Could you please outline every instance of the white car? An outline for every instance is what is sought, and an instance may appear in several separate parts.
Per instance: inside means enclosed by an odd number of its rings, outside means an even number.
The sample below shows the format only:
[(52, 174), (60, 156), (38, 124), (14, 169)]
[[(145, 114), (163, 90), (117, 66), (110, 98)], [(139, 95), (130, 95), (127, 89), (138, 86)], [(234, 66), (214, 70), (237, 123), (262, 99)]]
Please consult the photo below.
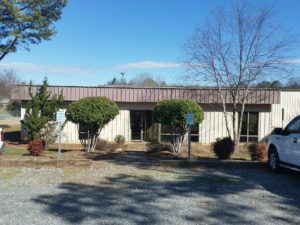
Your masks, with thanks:
[(0, 155), (4, 150), (4, 144), (3, 139), (4, 141), (3, 135), (3, 131), (1, 127), (0, 128)]
[(283, 167), (295, 170), (300, 171), (300, 115), (292, 120), (284, 129), (280, 128), (275, 128), (269, 138), (268, 145), (268, 161), (270, 168), (274, 171), (278, 171), (282, 167)]

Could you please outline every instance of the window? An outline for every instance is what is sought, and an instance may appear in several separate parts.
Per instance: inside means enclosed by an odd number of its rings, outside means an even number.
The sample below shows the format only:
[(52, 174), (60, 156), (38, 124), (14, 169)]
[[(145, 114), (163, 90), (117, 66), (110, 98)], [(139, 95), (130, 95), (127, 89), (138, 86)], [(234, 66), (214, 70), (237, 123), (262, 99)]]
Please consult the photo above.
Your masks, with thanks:
[[(244, 112), (243, 116), (242, 125), (241, 129), (240, 142), (257, 142), (258, 140), (258, 112)], [(239, 112), (239, 121), (240, 119), (241, 114)]]
[(300, 133), (300, 118), (298, 117), (296, 118), (290, 122), (286, 129), (287, 132), (290, 133)]
[[(169, 125), (161, 124), (161, 142), (169, 142), (171, 140), (171, 136), (170, 127)], [(195, 124), (192, 126), (191, 135), (191, 142), (199, 142), (199, 124)]]

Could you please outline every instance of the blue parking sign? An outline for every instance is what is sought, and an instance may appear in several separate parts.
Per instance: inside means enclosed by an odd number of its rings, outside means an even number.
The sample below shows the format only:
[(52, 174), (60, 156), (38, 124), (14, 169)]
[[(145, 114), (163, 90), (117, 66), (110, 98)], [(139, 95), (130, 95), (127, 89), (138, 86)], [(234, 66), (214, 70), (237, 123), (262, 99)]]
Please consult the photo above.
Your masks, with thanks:
[(189, 125), (193, 125), (194, 123), (194, 113), (189, 112), (189, 113), (186, 114), (186, 124)]
[(56, 121), (62, 123), (64, 122), (65, 118), (65, 116), (64, 111), (60, 111), (56, 112)]

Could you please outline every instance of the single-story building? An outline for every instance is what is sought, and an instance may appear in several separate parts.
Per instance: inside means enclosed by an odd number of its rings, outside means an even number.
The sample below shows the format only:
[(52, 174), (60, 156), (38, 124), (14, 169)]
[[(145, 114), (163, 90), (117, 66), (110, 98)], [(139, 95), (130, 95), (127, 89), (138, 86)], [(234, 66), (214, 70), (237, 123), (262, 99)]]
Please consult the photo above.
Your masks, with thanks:
[[(193, 126), (192, 137), (192, 141), (206, 144), (215, 141), (216, 138), (227, 136), (226, 132), (225, 121), (220, 97), (216, 88), (211, 88), (167, 87), (148, 87), (114, 86), (84, 87), (78, 86), (49, 86), (49, 91), (54, 94), (58, 94), (62, 92), (65, 101), (62, 110), (66, 110), (67, 106), (72, 102), (88, 96), (105, 96), (117, 103), (120, 110), (119, 115), (115, 119), (105, 126), (100, 135), (100, 139), (113, 140), (116, 135), (120, 134), (124, 136), (127, 141), (163, 141), (167, 139), (170, 134), (167, 126), (155, 123), (153, 119), (153, 109), (156, 103), (164, 99), (184, 98), (188, 98), (193, 100), (200, 104), (204, 111), (204, 120), (201, 124)], [(260, 88), (261, 89), (251, 89), (245, 108), (244, 120), (242, 124), (241, 142), (249, 142), (262, 140), (265, 137), (276, 127), (281, 127), (287, 124), (292, 118), (300, 113), (300, 90), (292, 90)], [(79, 142), (78, 125), (68, 122), (64, 128), (63, 133), (63, 142)], [(18, 86), (18, 91), (14, 98), (21, 101), (22, 105), (21, 112), (21, 119), (23, 119), (25, 113), (26, 103), (30, 98), (28, 91), (29, 85)], [(228, 93), (226, 97), (227, 108), (232, 107), (232, 101)], [(32, 86), (33, 93), (37, 90), (38, 86)]]

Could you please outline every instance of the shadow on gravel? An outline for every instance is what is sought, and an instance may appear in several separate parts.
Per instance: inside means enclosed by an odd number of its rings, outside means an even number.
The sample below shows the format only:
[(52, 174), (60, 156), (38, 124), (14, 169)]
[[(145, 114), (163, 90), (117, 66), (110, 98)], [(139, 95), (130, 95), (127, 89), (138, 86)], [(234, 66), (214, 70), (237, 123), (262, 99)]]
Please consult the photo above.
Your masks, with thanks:
[[(121, 174), (113, 178), (107, 178), (106, 182), (95, 185), (72, 183), (62, 183), (59, 187), (59, 193), (51, 195), (42, 195), (32, 200), (44, 206), (46, 213), (54, 215), (71, 224), (85, 224), (90, 222), (100, 224), (218, 224), (254, 224), (261, 223), (284, 224), (295, 224), (299, 214), (300, 204), (300, 194), (298, 189), (300, 182), (298, 174), (274, 174), (265, 169), (253, 169), (246, 171), (220, 169), (219, 171), (214, 170), (198, 171), (185, 176), (185, 172), (168, 174), (165, 179), (154, 179), (155, 176), (131, 175)], [(254, 193), (265, 189), (264, 195)]]
[(112, 162), (118, 165), (129, 165), (134, 166), (139, 168), (143, 168), (148, 167), (154, 165), (158, 165), (159, 163), (159, 158), (151, 156), (151, 155), (146, 153), (142, 151), (128, 151), (128, 150), (123, 152), (100, 154), (96, 152), (88, 155), (87, 156), (88, 159), (95, 161), (107, 160)]

